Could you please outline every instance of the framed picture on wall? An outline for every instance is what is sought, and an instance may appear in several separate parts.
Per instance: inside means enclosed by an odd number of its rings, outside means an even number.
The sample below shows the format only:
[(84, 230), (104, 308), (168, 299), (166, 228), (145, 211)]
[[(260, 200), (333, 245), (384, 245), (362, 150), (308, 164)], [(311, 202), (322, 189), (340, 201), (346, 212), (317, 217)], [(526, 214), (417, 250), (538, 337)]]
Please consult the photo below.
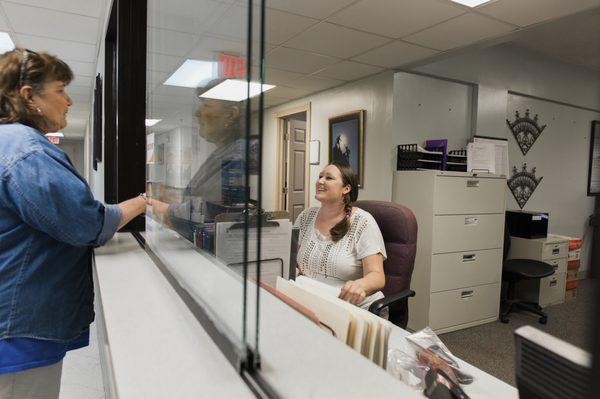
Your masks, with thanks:
[(363, 171), (364, 165), (364, 132), (365, 110), (359, 110), (330, 118), (329, 123), (328, 148), (329, 162), (335, 161), (345, 163), (352, 167), (357, 176), (359, 187), (364, 188), (364, 175)]
[(588, 196), (595, 196), (600, 195), (600, 121), (592, 121), (590, 145), (589, 162), (588, 185)]

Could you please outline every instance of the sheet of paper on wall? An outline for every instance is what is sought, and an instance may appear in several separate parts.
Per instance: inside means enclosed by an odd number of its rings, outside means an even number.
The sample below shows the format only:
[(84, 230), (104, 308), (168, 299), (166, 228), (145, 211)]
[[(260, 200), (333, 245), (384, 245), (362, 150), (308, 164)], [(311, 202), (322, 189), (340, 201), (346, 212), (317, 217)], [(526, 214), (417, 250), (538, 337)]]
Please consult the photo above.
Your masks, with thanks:
[(467, 171), (495, 173), (495, 146), (491, 143), (474, 143), (467, 143)]
[[(278, 226), (267, 227), (263, 226), (261, 230), (261, 281), (274, 286), (278, 276), (288, 279), (290, 257), (292, 225), (291, 221), (287, 219), (269, 220)], [(244, 230), (242, 222), (222, 222), (216, 224), (215, 256), (236, 271), (243, 273), (244, 255)], [(256, 280), (257, 240), (257, 228), (249, 228), (248, 233), (248, 278)]]
[(475, 136), (473, 140), (475, 144), (476, 143), (490, 143), (494, 145), (495, 157), (495, 173), (503, 176), (508, 177), (510, 172), (508, 154), (508, 140), (506, 139), (489, 137)]

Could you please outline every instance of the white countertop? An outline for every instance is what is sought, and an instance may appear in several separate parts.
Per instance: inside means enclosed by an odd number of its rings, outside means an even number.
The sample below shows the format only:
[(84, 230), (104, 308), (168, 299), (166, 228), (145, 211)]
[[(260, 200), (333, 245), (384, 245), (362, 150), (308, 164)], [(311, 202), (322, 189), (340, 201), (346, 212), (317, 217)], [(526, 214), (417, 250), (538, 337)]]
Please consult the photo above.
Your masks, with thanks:
[(95, 304), (102, 309), (114, 383), (119, 399), (209, 398), (254, 398), (253, 394), (173, 289), (146, 253), (129, 233), (117, 233), (108, 245), (96, 251), (96, 266), (97, 286), (102, 302)]

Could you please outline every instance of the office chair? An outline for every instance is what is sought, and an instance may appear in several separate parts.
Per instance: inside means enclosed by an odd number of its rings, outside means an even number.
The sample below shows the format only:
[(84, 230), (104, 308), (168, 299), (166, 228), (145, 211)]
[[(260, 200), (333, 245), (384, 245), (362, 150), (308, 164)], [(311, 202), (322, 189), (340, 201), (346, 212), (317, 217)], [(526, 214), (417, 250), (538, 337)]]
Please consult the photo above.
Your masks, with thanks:
[(383, 291), (385, 297), (376, 301), (370, 306), (369, 311), (379, 316), (382, 310), (387, 307), (389, 311), (389, 321), (405, 329), (408, 321), (408, 297), (415, 297), (415, 291), (409, 290), (416, 252), (417, 232), (418, 228), (415, 215), (410, 209), (402, 205), (383, 201), (358, 201), (352, 205), (369, 212), (373, 216), (381, 231), (384, 240), (387, 258), (384, 262), (384, 270), (386, 281)]
[(507, 256), (510, 248), (510, 233), (505, 223), (504, 238), (503, 265), (502, 280), (508, 283), (506, 299), (503, 302), (503, 310), (500, 315), (500, 321), (503, 323), (508, 323), (510, 313), (517, 309), (521, 309), (535, 314), (541, 317), (538, 320), (540, 324), (547, 324), (547, 315), (537, 303), (515, 299), (515, 289), (518, 282), (523, 280), (532, 279), (540, 279), (554, 274), (554, 269), (552, 265), (540, 261), (529, 259), (513, 259), (507, 260)]

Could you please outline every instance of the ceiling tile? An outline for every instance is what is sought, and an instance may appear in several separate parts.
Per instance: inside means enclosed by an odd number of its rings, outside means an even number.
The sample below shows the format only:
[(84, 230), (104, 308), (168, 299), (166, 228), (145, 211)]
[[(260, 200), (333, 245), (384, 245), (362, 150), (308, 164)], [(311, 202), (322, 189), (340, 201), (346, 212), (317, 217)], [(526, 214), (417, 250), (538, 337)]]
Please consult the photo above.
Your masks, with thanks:
[(15, 32), (45, 37), (92, 44), (96, 44), (99, 27), (99, 19), (85, 16), (21, 5), (16, 3), (4, 2), (3, 6), (9, 20)]
[(600, 6), (600, 0), (530, 0), (526, 1), (520, 0), (500, 0), (477, 8), (477, 11), (522, 27), (547, 20), (569, 15), (587, 9)]
[(499, 22), (486, 17), (475, 14), (466, 14), (453, 19), (405, 38), (404, 40), (412, 43), (440, 50), (446, 50), (467, 45), (488, 38), (507, 33), (516, 29), (514, 26)]
[(192, 34), (157, 28), (148, 28), (147, 47), (148, 51), (152, 52), (161, 53), (169, 55), (182, 56), (186, 55), (193, 47), (198, 37)]
[(362, 64), (350, 61), (342, 61), (316, 73), (316, 75), (339, 79), (348, 81), (360, 79), (360, 78), (377, 73), (383, 70), (383, 68), (375, 66)]
[[(265, 42), (269, 44), (278, 45), (286, 41), (292, 37), (318, 22), (318, 20), (277, 10), (267, 9), (265, 17)], [(209, 32), (220, 36), (232, 38), (239, 40), (245, 41), (247, 37), (247, 11), (246, 7), (240, 6), (236, 6), (229, 9), (223, 19), (219, 21), (211, 28)], [(259, 24), (255, 22), (253, 36), (259, 38)], [(257, 10), (256, 15), (259, 15)]]
[(265, 108), (271, 107), (288, 102), (291, 100), (287, 98), (286, 98), (270, 96), (265, 96), (264, 103)]
[(149, 0), (148, 5), (148, 25), (154, 27), (168, 29), (197, 34), (201, 33), (209, 27), (213, 21), (221, 18), (230, 6), (221, 2), (209, 0), (179, 1)]
[[(99, 18), (102, 10), (102, 6), (106, 2), (97, 0), (79, 0), (75, 1), (69, 0), (18, 0), (18, 3), (37, 7), (56, 10), (76, 14)], [(8, 4), (8, 1), (3, 2)]]
[(93, 83), (93, 79), (94, 78), (86, 76), (76, 75), (75, 76), (71, 84), (74, 86), (77, 86), (92, 87)]
[(393, 38), (399, 38), (466, 12), (458, 6), (436, 0), (362, 0), (331, 17), (327, 21)]
[(343, 58), (349, 58), (356, 55), (383, 44), (389, 41), (389, 39), (374, 35), (335, 25), (328, 23), (321, 23), (307, 30), (285, 43), (285, 47), (295, 48)]
[(85, 62), (90, 62), (94, 63), (96, 58), (96, 46), (94, 45), (74, 42), (47, 38), (22, 34), (17, 34), (14, 39), (17, 45), (37, 51), (45, 51), (55, 55), (62, 59), (66, 59)]
[(323, 19), (329, 16), (339, 10), (354, 2), (356, 0), (329, 0), (325, 1), (321, 0), (304, 0), (300, 1), (296, 0), (269, 0), (267, 7), (319, 19)]
[(69, 95), (83, 95), (89, 98), (89, 95), (90, 97), (92, 91), (91, 87), (77, 86), (68, 85), (66, 90)]
[(185, 58), (181, 57), (167, 55), (148, 52), (147, 55), (146, 64), (148, 70), (164, 72), (171, 73), (177, 69), (185, 60)]
[(436, 51), (407, 43), (396, 41), (379, 48), (368, 52), (358, 57), (353, 58), (357, 61), (389, 68), (397, 67), (423, 59), (438, 53)]
[(294, 88), (298, 88), (311, 91), (317, 91), (326, 89), (346, 83), (347, 82), (335, 79), (315, 76), (310, 76), (305, 76), (295, 80), (288, 83), (287, 86)]
[(196, 44), (193, 50), (188, 54), (187, 58), (203, 60), (217, 60), (219, 54), (224, 53), (241, 56), (244, 56), (247, 52), (247, 45), (246, 41), (221, 38), (204, 35)]
[(337, 58), (330, 57), (313, 53), (281, 47), (274, 50), (267, 55), (265, 62), (266, 67), (271, 67), (300, 73), (309, 74), (337, 62)]
[(306, 89), (286, 87), (284, 86), (279, 86), (266, 92), (270, 95), (274, 97), (287, 98), (291, 99), (294, 98), (298, 98), (303, 97), (311, 93), (311, 91)]
[(281, 85), (285, 85), (285, 84), (304, 76), (304, 75), (298, 73), (280, 70), (273, 68), (265, 68), (265, 82), (268, 84), (272, 84), (277, 86)]
[(91, 62), (84, 62), (72, 60), (64, 59), (62, 60), (69, 65), (75, 75), (88, 76), (95, 76), (95, 64)]
[(4, 13), (0, 13), (0, 31), (11, 32), (13, 31), (11, 27), (9, 25), (5, 17), (4, 18)]

